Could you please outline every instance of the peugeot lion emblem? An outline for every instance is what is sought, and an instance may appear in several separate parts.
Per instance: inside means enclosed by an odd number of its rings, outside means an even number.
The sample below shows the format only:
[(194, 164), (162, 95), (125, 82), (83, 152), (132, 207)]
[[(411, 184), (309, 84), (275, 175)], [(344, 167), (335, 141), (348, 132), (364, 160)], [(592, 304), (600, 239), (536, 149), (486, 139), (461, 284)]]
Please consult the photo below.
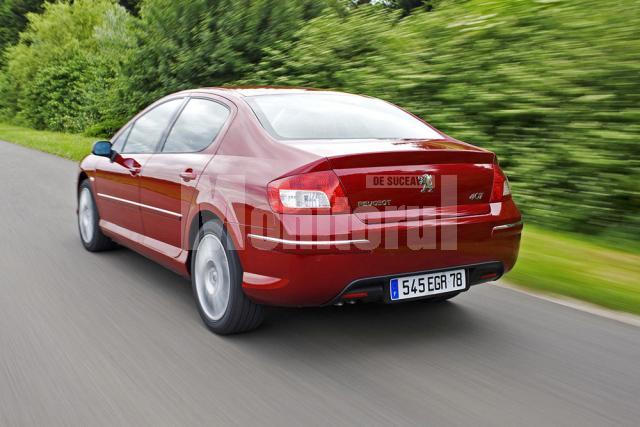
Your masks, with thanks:
[(422, 193), (427, 192), (433, 192), (434, 188), (434, 184), (433, 175), (429, 174), (425, 174), (421, 176), (420, 176), (418, 180), (419, 184), (422, 185), (421, 191)]

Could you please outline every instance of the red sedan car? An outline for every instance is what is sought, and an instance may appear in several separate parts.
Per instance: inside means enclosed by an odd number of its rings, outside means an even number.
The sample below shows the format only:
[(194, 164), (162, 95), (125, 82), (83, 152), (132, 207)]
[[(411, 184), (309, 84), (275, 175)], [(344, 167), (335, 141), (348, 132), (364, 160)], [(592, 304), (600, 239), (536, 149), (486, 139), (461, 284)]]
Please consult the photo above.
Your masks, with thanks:
[(523, 222), (494, 153), (454, 140), (402, 109), (378, 99), (337, 92), (278, 88), (208, 88), (181, 92), (163, 98), (139, 113), (109, 141), (97, 141), (91, 154), (82, 161), (78, 179), (78, 222), (82, 243), (89, 251), (102, 251), (120, 243), (191, 279), (196, 303), (205, 324), (215, 332), (225, 334), (251, 330), (261, 323), (264, 305), (285, 306), (316, 306), (371, 301), (390, 303), (419, 299), (442, 302), (482, 282), (496, 280), (515, 265)]

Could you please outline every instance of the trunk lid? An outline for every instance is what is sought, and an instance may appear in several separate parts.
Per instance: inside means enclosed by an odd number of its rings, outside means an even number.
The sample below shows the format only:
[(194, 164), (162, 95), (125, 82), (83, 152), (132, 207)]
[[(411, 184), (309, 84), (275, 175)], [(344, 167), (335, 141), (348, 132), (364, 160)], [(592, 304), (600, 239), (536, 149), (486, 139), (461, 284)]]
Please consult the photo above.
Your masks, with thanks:
[(349, 141), (337, 140), (318, 143), (306, 141), (293, 144), (298, 148), (327, 158), (332, 168), (339, 178), (354, 212), (366, 223), (407, 221), (435, 217), (450, 217), (485, 214), (490, 212), (489, 201), (492, 189), (494, 154), (467, 144), (452, 140), (408, 141), (375, 140)]

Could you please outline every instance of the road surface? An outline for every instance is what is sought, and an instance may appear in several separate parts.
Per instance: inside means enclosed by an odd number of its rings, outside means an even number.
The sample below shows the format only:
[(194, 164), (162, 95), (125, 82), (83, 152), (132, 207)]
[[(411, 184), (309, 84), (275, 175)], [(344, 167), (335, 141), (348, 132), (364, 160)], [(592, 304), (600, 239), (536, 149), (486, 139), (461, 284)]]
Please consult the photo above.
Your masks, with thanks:
[(640, 328), (589, 314), (496, 286), (482, 285), (439, 307), (421, 303), (388, 306), (368, 305), (312, 309), (270, 309), (264, 326), (254, 333), (224, 338), (208, 333), (198, 317), (188, 282), (125, 248), (96, 255), (83, 250), (76, 231), (74, 189), (77, 167), (73, 162), (6, 143), (0, 143), (0, 211), (2, 239), (0, 258), (0, 425), (208, 425), (257, 423), (271, 425), (550, 425), (585, 426), (620, 425), (637, 426), (640, 421)]

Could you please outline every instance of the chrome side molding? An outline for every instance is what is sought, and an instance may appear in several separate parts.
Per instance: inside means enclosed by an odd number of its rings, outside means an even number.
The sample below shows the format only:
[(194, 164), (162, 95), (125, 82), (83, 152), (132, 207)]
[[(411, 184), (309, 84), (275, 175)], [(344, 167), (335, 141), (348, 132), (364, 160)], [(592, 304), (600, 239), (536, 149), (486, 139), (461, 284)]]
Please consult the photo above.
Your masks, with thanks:
[(524, 225), (522, 221), (519, 221), (515, 223), (506, 224), (493, 227), (493, 232), (498, 231), (504, 230)]
[(144, 208), (176, 217), (177, 218), (182, 218), (181, 214), (174, 212), (151, 206), (129, 200), (109, 195), (102, 193), (97, 193), (98, 197), (104, 198), (139, 207)]
[(369, 240), (364, 239), (344, 240), (335, 240), (321, 241), (317, 240), (309, 241), (303, 241), (282, 239), (260, 235), (252, 234), (246, 235), (250, 238), (282, 244), (288, 245), (313, 246), (317, 245), (328, 246), (334, 245), (357, 244), (364, 244), (369, 243)]

